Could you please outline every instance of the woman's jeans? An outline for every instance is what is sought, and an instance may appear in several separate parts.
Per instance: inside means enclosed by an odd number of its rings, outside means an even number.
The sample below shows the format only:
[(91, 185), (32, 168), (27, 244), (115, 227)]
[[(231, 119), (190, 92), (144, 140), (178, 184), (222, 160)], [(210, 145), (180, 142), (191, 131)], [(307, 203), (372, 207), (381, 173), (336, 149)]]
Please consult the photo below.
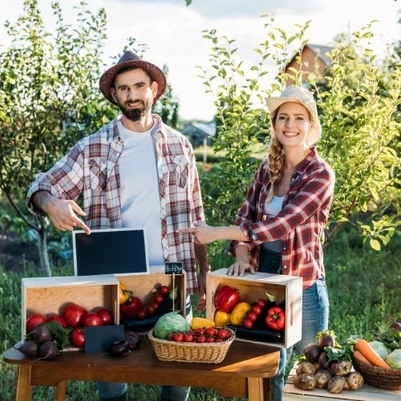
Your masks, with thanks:
[[(271, 401), (282, 401), (285, 382), (285, 375), (286, 365), (292, 354), (294, 347), (297, 353), (302, 354), (306, 346), (310, 343), (315, 343), (318, 332), (328, 330), (329, 303), (327, 289), (324, 279), (320, 278), (317, 282), (307, 289), (303, 291), (302, 302), (302, 339), (296, 344), (288, 349), (280, 348), (280, 358), (278, 374), (271, 379)], [(281, 270), (281, 255), (264, 249), (261, 253), (261, 257), (259, 271), (276, 274)]]
[[(120, 396), (127, 392), (128, 387), (127, 383), (107, 382), (96, 382), (96, 384), (99, 396), (102, 400), (112, 399)], [(191, 387), (169, 386), (160, 386), (160, 401), (186, 401), (189, 397)], [(191, 300), (189, 296), (187, 296), (186, 303), (186, 318), (188, 322), (192, 322), (192, 315)]]

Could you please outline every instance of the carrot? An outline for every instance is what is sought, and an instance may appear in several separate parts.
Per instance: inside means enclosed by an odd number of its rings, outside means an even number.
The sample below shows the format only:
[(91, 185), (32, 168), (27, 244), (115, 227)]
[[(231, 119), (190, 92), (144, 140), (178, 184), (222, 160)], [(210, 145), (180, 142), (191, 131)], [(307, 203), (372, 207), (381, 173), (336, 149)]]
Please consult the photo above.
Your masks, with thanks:
[(366, 340), (362, 339), (358, 339), (356, 342), (355, 346), (355, 350), (361, 352), (361, 353), (372, 365), (388, 369), (391, 369), (389, 365), (381, 358), (373, 348)]
[(356, 350), (353, 353), (353, 357), (358, 361), (367, 365), (373, 366), (372, 364), (360, 351)]

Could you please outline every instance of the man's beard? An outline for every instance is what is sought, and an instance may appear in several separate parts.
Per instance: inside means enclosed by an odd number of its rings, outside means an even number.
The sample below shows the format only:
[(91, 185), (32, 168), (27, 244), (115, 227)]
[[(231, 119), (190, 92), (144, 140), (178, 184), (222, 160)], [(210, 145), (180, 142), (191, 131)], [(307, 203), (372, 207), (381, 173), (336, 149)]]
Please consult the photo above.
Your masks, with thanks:
[[(140, 121), (142, 117), (143, 117), (148, 114), (148, 113), (151, 109), (151, 105), (152, 107), (151, 101), (147, 100), (149, 101), (144, 102), (142, 101), (137, 105), (140, 107), (133, 108), (129, 108), (120, 103), (118, 103), (118, 105), (125, 117), (134, 122)], [(128, 102), (124, 103), (127, 104)]]

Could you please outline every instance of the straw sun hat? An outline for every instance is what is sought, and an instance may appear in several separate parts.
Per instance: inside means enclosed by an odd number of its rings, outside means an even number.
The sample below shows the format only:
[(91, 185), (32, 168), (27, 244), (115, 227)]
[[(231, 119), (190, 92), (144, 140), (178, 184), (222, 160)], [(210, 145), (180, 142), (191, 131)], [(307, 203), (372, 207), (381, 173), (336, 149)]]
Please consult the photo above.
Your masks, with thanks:
[(126, 51), (119, 60), (116, 65), (107, 70), (100, 78), (99, 83), (100, 90), (107, 99), (114, 104), (115, 103), (110, 93), (110, 90), (114, 83), (115, 77), (119, 71), (130, 67), (139, 68), (143, 70), (151, 77), (152, 81), (156, 81), (158, 85), (157, 93), (154, 99), (154, 101), (158, 100), (165, 90), (166, 86), (166, 76), (160, 68), (153, 64), (144, 60), (132, 51)]
[(318, 141), (321, 136), (321, 126), (319, 120), (316, 103), (314, 99), (312, 94), (306, 89), (302, 87), (291, 86), (286, 88), (279, 97), (270, 97), (266, 99), (267, 105), (270, 112), (271, 116), (273, 116), (279, 107), (283, 104), (289, 102), (294, 102), (298, 103), (302, 105), (309, 111), (311, 118), (313, 122), (313, 126), (308, 136), (308, 141), (309, 145), (313, 145)]

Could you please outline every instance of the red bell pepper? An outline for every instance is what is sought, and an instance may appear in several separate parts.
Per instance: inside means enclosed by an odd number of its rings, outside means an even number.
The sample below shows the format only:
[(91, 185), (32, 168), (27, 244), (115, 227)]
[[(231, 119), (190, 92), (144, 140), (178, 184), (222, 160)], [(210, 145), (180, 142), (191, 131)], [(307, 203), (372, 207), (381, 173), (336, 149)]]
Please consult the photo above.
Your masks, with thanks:
[(126, 302), (120, 305), (120, 311), (124, 318), (128, 319), (136, 317), (138, 313), (143, 307), (141, 300), (137, 297), (135, 296), (131, 296)]
[(268, 310), (266, 317), (266, 323), (268, 327), (274, 330), (280, 331), (280, 330), (284, 329), (285, 325), (285, 314), (284, 310), (280, 307), (278, 306), (274, 306)]
[(235, 289), (225, 284), (217, 293), (214, 300), (215, 307), (219, 310), (226, 313), (230, 313), (236, 305), (236, 304), (240, 302), (240, 296), (239, 292)]

